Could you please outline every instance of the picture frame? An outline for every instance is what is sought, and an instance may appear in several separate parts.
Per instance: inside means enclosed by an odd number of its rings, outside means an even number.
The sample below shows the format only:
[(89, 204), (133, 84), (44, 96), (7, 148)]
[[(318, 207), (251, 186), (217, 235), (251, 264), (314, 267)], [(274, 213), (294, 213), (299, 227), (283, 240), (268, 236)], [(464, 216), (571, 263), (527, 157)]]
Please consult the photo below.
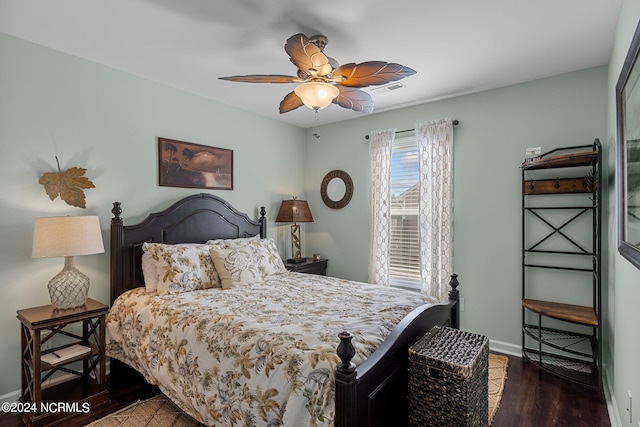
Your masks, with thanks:
[(233, 150), (159, 137), (158, 142), (158, 161), (159, 185), (173, 187), (212, 189), (233, 190)]
[(618, 205), (617, 209), (618, 231), (618, 252), (640, 270), (640, 65), (637, 60), (640, 53), (640, 22), (636, 29), (616, 86), (617, 134), (617, 155), (616, 164), (618, 185), (617, 189)]

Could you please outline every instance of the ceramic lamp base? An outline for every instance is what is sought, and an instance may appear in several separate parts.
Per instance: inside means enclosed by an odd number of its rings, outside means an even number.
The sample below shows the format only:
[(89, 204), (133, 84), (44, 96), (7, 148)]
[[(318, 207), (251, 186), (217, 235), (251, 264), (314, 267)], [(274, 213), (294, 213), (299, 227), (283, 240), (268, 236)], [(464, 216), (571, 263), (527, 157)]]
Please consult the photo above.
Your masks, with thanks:
[(65, 257), (65, 264), (63, 270), (55, 276), (49, 281), (48, 288), (52, 306), (56, 309), (68, 309), (78, 307), (85, 304), (90, 284), (89, 278), (85, 275), (75, 268), (73, 257)]

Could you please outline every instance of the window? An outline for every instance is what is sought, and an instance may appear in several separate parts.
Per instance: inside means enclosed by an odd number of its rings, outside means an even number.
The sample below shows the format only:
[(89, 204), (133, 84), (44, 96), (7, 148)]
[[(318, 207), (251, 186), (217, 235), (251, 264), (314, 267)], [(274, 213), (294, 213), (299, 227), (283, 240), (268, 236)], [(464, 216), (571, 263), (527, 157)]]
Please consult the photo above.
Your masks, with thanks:
[(391, 215), (389, 249), (389, 285), (394, 286), (419, 290), (421, 286), (420, 247), (418, 221), (419, 195), (419, 169), (417, 144), (415, 136), (396, 138), (392, 146), (390, 178), (390, 211)]
[(396, 137), (394, 129), (372, 131), (370, 146), (371, 200), (371, 227), (369, 251), (369, 282), (384, 285), (415, 289), (440, 301), (447, 300), (447, 285), (449, 276), (452, 272), (453, 244), (453, 120), (446, 118), (416, 124), (415, 134)]

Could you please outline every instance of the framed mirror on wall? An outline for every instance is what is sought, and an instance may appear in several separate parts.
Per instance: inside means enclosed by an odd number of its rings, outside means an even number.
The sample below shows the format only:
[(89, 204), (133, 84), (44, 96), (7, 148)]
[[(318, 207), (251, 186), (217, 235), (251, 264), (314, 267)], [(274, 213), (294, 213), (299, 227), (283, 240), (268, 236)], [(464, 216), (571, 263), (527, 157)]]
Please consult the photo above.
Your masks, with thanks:
[(340, 209), (346, 206), (351, 200), (353, 193), (353, 183), (349, 174), (341, 170), (333, 170), (326, 174), (321, 184), (321, 197), (325, 205), (333, 209)]
[(640, 22), (634, 35), (616, 87), (617, 125), (617, 161), (616, 166), (618, 183), (617, 187), (618, 193), (618, 249), (621, 255), (627, 259), (638, 268), (640, 268), (640, 64), (637, 60), (640, 52)]

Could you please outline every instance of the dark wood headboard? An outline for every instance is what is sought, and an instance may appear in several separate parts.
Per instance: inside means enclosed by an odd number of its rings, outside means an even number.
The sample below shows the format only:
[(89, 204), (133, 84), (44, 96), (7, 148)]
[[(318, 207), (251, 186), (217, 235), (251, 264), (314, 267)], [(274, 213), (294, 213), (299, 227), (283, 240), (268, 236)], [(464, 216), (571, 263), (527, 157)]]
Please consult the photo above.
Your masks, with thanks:
[(111, 286), (111, 305), (121, 293), (134, 288), (144, 286), (141, 264), (143, 242), (151, 242), (171, 244), (182, 243), (202, 243), (212, 239), (226, 239), (256, 236), (266, 237), (266, 208), (261, 207), (259, 221), (250, 220), (247, 214), (239, 212), (223, 199), (213, 195), (204, 193), (186, 197), (178, 201), (168, 208), (160, 212), (152, 213), (140, 223), (125, 226), (121, 217), (122, 211), (120, 202), (113, 202), (111, 226), (111, 264), (110, 268)]

